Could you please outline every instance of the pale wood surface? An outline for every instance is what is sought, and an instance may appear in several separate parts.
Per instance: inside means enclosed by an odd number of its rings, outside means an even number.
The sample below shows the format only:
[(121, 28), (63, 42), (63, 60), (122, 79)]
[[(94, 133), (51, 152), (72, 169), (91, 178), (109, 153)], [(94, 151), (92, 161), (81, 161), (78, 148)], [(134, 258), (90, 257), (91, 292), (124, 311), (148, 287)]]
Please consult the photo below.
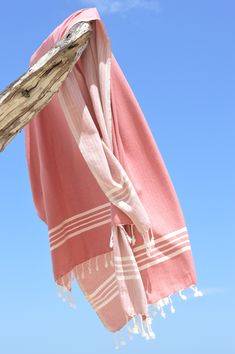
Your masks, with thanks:
[(88, 44), (89, 38), (92, 32), (92, 22), (79, 22), (72, 27), (64, 39), (62, 39), (44, 55), (24, 74), (8, 86), (0, 95), (0, 153), (14, 137), (35, 115), (39, 111), (48, 104), (52, 97), (57, 92), (76, 62), (82, 54)]

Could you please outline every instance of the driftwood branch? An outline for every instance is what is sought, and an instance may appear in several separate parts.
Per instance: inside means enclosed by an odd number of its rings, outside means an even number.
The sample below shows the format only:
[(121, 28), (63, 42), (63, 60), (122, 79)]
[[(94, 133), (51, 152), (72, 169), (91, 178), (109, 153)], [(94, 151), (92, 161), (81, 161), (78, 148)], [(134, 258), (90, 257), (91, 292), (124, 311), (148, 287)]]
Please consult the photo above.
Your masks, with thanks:
[(5, 147), (15, 136), (35, 115), (39, 111), (48, 104), (52, 97), (57, 92), (76, 62), (82, 54), (86, 47), (92, 31), (91, 23), (87, 22), (80, 22), (72, 26), (66, 37), (62, 39), (44, 55), (24, 74), (8, 86), (0, 95), (0, 153)]

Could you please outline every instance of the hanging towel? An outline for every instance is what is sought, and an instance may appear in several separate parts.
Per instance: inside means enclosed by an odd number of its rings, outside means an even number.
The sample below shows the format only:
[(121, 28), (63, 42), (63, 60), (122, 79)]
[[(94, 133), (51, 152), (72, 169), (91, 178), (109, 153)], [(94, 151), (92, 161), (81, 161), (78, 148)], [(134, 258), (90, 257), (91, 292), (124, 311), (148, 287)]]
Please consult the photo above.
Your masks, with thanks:
[[(92, 26), (92, 34), (86, 49), (52, 100), (24, 127), (27, 163), (33, 200), (39, 218), (48, 225), (48, 234), (54, 280), (62, 300), (68, 299), (70, 306), (75, 308), (75, 302), (72, 296), (72, 286), (75, 280), (108, 331), (116, 332), (126, 327), (129, 335), (139, 333), (146, 339), (155, 338), (152, 326), (152, 316), (156, 311), (165, 316), (164, 306), (168, 304), (174, 313), (171, 296), (177, 292), (183, 300), (187, 297), (181, 291), (190, 287), (196, 296), (202, 296), (201, 292), (197, 289), (195, 269), (188, 231), (179, 201), (165, 164), (147, 122), (131, 88), (111, 50), (111, 45), (103, 22), (96, 8), (82, 8), (64, 20), (46, 39), (31, 57), (30, 65), (32, 65), (64, 36), (74, 24), (80, 21), (90, 22)], [(116, 347), (123, 343), (122, 337)]]

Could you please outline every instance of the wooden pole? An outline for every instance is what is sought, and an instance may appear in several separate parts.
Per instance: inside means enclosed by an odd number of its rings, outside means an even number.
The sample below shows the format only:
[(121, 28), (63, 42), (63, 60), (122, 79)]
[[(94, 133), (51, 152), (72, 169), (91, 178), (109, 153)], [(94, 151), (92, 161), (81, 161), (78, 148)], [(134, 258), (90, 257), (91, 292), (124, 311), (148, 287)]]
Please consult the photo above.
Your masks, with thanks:
[(0, 93), (0, 152), (2, 152), (6, 146), (15, 136), (35, 115), (38, 112), (47, 105), (55, 93), (57, 92), (76, 62), (80, 57), (87, 46), (92, 30), (92, 22), (79, 22), (73, 26), (64, 38), (63, 38), (34, 64), (29, 70), (8, 86), (4, 91)]

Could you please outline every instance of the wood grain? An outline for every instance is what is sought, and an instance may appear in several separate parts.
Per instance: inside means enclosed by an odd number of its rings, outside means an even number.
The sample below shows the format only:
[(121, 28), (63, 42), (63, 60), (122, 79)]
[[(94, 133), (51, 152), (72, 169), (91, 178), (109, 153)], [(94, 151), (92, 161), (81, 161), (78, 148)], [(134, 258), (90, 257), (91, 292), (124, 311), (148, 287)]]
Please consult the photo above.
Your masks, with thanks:
[(63, 38), (34, 64), (29, 70), (8, 86), (4, 91), (0, 93), (0, 152), (2, 152), (9, 143), (36, 114), (49, 103), (55, 93), (57, 92), (76, 62), (80, 57), (87, 46), (92, 30), (92, 21), (90, 22), (80, 22), (71, 27), (71, 28), (64, 38)]

